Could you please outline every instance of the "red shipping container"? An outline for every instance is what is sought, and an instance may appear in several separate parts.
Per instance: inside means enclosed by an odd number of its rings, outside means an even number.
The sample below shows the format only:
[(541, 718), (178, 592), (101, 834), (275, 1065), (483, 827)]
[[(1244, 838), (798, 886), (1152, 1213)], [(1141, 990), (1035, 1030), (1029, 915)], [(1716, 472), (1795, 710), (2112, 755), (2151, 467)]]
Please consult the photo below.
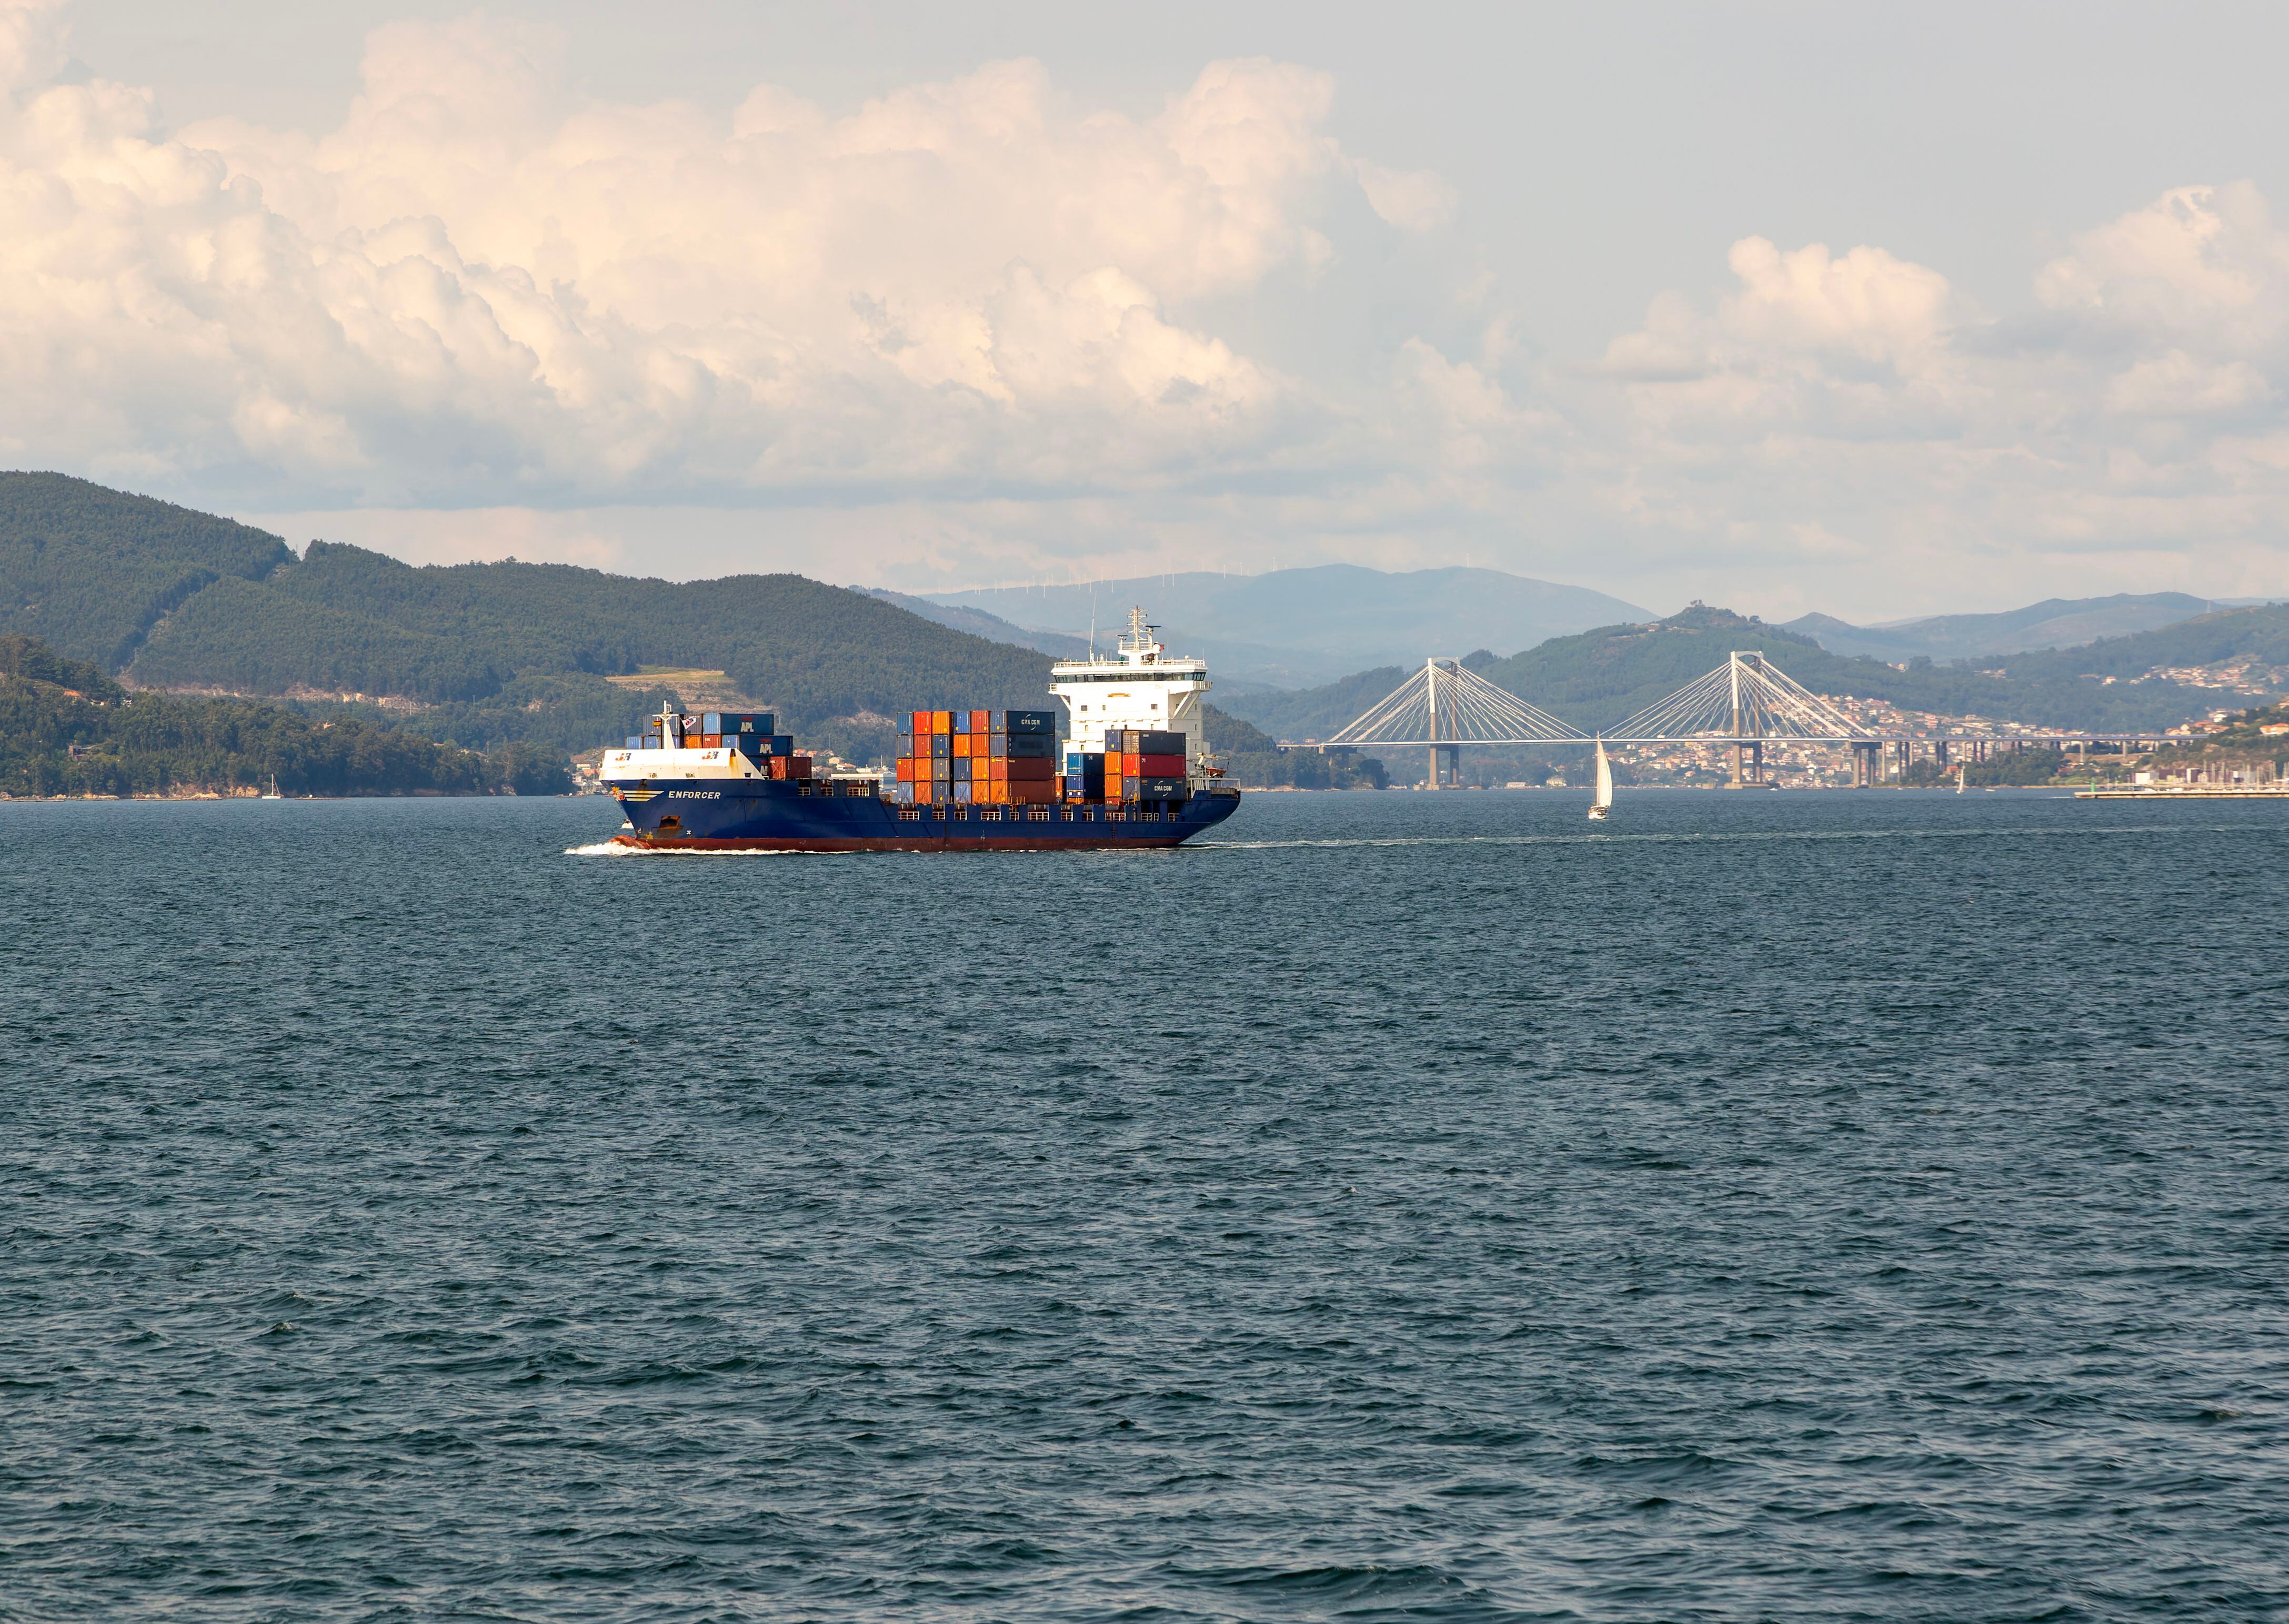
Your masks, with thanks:
[(1186, 776), (1184, 759), (1182, 755), (1139, 755), (1139, 776), (1149, 777), (1182, 777)]
[(980, 736), (987, 736), (990, 732), (989, 712), (985, 710), (974, 710), (969, 712), (970, 733)]
[(1009, 804), (1029, 806), (1053, 804), (1057, 798), (1051, 782), (1011, 782), (1007, 790), (1007, 800)]
[(897, 763), (896, 776), (897, 782), (910, 784), (914, 781), (913, 760), (911, 757), (900, 757)]
[(933, 731), (933, 712), (926, 711), (917, 711), (911, 713), (912, 720), (911, 732), (926, 736)]
[[(1056, 776), (1056, 762), (1049, 759), (1008, 759), (1006, 762), (1006, 776), (1009, 782), (1049, 782)], [(1005, 769), (1005, 762), (996, 760), (993, 765), (995, 769)]]
[(813, 777), (813, 758), (802, 755), (787, 757), (790, 763), (789, 778), (806, 780)]

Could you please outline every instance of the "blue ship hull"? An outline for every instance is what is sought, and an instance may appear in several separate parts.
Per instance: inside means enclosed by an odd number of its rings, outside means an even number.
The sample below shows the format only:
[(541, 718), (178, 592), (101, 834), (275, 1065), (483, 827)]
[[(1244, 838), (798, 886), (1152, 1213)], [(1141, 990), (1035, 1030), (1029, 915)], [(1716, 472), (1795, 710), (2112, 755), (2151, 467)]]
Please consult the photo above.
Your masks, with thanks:
[(1173, 847), (1218, 824), (1238, 808), (1239, 792), (1219, 789), (1162, 808), (1060, 805), (1046, 807), (902, 806), (873, 794), (833, 793), (825, 784), (736, 778), (613, 785), (633, 829), (615, 837), (620, 845), (648, 850), (806, 850), (810, 851), (1081, 849)]

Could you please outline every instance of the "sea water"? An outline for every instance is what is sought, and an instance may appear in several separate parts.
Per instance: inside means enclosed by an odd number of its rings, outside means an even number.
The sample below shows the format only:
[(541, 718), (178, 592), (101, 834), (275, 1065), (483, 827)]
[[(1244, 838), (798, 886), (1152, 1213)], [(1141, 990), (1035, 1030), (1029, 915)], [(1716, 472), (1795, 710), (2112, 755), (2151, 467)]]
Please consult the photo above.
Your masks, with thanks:
[(607, 800), (1, 805), (0, 1618), (30, 1620), (2261, 1619), (2289, 1609), (2288, 802), (2091, 803), (2041, 794), (1624, 792), (1607, 825), (1559, 792), (1256, 796), (1201, 845), (1170, 853), (617, 858), (594, 854), (619, 821)]

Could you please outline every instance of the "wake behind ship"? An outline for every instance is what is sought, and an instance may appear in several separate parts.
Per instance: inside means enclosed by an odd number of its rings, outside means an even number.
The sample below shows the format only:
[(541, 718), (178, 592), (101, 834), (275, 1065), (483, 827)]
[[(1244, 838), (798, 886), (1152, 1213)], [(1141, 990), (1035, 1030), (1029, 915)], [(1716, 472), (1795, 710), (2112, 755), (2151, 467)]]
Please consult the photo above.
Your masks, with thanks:
[(645, 850), (974, 850), (1173, 847), (1220, 823), (1239, 807), (1239, 791), (1224, 787), (1202, 731), (1202, 697), (1211, 686), (1202, 660), (1170, 657), (1139, 609), (1111, 656), (1054, 663), (1050, 687), (1066, 713), (1048, 711), (924, 710), (908, 713), (909, 733), (893, 777), (859, 770), (821, 775), (769, 713), (659, 714), (645, 734), (605, 754), (602, 778), (627, 816), (617, 843)]

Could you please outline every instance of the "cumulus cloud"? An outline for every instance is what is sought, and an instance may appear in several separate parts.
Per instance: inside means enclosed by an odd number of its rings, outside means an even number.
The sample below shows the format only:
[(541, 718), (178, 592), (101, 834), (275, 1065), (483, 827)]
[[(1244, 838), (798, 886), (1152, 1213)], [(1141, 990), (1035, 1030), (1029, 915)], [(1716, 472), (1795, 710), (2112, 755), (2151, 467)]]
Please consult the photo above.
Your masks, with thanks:
[(17, 387), (0, 409), (0, 441), (14, 460), (57, 460), (146, 476), (228, 477), (282, 492), (381, 502), (572, 501), (799, 492), (1089, 485), (1117, 490), (1248, 467), (1330, 420), (1312, 390), (1172, 312), (1325, 264), (1335, 250), (1315, 223), (1342, 186), (1369, 186), (1377, 209), (1417, 229), (1442, 206), (1438, 179), (1362, 169), (1326, 131), (1334, 87), (1324, 74), (1265, 60), (1216, 62), (1147, 119), (1073, 103), (1030, 60), (991, 64), (958, 81), (901, 88), (841, 117), (765, 85), (723, 120), (686, 105), (614, 106), (574, 98), (551, 32), (481, 18), (386, 26), (368, 39), (361, 91), (339, 129), (316, 136), (223, 119), (163, 133), (148, 95), (121, 84), (49, 83), (60, 49), (52, 6), (0, 5), (0, 171), (14, 227), (0, 248), (0, 353)]
[(1455, 188), (1434, 171), (1399, 171), (1360, 159), (1353, 163), (1354, 173), (1372, 208), (1387, 223), (1411, 232), (1430, 232), (1450, 222), (1459, 208), (1460, 197)]
[[(1695, 595), (1851, 612), (2112, 585), (2231, 592), (2289, 588), (2289, 239), (2248, 183), (2184, 186), (2091, 226), (2030, 275), (2016, 308), (1979, 309), (1946, 274), (1885, 248), (1738, 237), (1713, 288), (1665, 275), (1640, 324), (1576, 362), (1546, 354), (1467, 235), (1453, 186), (1345, 149), (1331, 132), (1336, 84), (1311, 68), (1260, 60), (1216, 62), (1142, 114), (1077, 100), (1033, 61), (998, 62), (833, 112), (770, 84), (722, 110), (597, 101), (567, 78), (559, 35), (484, 16), (391, 24), (367, 39), (359, 92), (334, 128), (305, 132), (223, 118), (171, 131), (148, 92), (98, 77), (68, 84), (62, 13), (48, 0), (0, 4), (0, 464), (50, 466), (415, 552), (414, 536), (647, 568), (645, 512), (709, 540), (666, 568), (768, 563), (912, 584), (1222, 564), (1446, 563), (1466, 553), (1656, 601)], [(1372, 320), (1345, 274), (1375, 264)], [(1275, 346), (1263, 311), (1291, 322)]]
[[(1735, 575), (1806, 582), (1830, 559), (1863, 575), (1871, 558), (1927, 602), (1936, 587), (1959, 598), (2065, 587), (2265, 591), (2289, 588), (2289, 480), (2283, 477), (2280, 379), (2289, 371), (2289, 245), (2253, 187), (2181, 187), (2080, 235), (2032, 278), (2038, 326), (1970, 308), (1940, 272), (1864, 244), (1838, 254), (1818, 243), (1786, 251), (1756, 236), (1735, 243), (1727, 259), (1733, 283), (1705, 301), (1672, 292), (1655, 299), (1639, 330), (1615, 338), (1591, 374), (1623, 394), (1603, 416), (1607, 442), (1577, 465), (1573, 485), (1582, 512), (1611, 511), (1669, 547), (1689, 536)], [(2201, 572), (2202, 557), (2231, 558), (2224, 583)]]
[(2272, 343), (2289, 319), (2289, 238), (2273, 226), (2266, 202), (2253, 185), (2184, 187), (2077, 239), (2072, 251), (2046, 267), (2037, 279), (2038, 296), (2052, 309), (2109, 327), (2226, 346)]
[(2201, 417), (2236, 412), (2271, 399), (2274, 392), (2258, 370), (2245, 362), (2206, 362), (2196, 360), (2182, 350), (2177, 349), (2138, 362), (2111, 379), (2107, 391), (2107, 405), (2114, 411), (2157, 417)]

